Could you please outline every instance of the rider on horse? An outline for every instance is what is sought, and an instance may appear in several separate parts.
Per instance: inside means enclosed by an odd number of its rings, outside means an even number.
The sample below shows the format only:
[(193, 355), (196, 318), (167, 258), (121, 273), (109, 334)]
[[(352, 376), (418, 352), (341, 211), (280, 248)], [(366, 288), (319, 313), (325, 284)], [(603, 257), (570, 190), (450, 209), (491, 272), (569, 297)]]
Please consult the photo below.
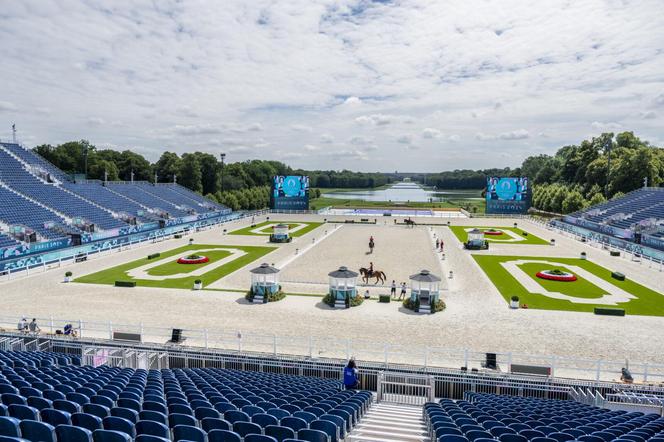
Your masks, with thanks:
[(373, 262), (370, 262), (368, 271), (369, 273), (369, 275), (367, 276), (371, 277), (373, 276), (374, 270)]

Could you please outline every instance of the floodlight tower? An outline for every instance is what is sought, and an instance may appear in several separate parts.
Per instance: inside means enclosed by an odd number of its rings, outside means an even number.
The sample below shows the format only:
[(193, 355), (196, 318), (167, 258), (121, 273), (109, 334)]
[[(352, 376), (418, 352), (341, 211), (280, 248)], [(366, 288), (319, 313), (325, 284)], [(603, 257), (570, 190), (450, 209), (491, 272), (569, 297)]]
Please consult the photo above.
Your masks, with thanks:
[(607, 161), (607, 172), (605, 190), (605, 196), (608, 201), (609, 197), (609, 185), (610, 181), (611, 161), (611, 155), (612, 139), (608, 139), (605, 146), (605, 152), (606, 150), (608, 156)]
[(223, 191), (224, 189), (224, 163), (226, 155), (226, 153), (220, 153), (221, 163), (221, 177), (220, 190)]

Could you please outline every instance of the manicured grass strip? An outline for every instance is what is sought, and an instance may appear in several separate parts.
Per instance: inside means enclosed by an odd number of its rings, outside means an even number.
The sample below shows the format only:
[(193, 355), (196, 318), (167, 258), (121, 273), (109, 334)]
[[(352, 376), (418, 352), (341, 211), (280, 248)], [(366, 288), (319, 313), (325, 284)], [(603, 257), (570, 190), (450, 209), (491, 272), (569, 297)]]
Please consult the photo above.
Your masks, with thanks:
[(476, 226), (450, 226), (450, 228), (457, 238), (463, 243), (468, 242), (468, 233), (465, 229), (470, 229), (477, 228), (483, 231), (491, 229), (505, 231), (509, 231), (514, 233), (523, 239), (523, 241), (506, 241), (513, 239), (509, 234), (505, 233), (502, 235), (494, 237), (495, 236), (485, 235), (484, 239), (491, 243), (515, 245), (522, 245), (526, 244), (533, 245), (547, 245), (550, 243), (526, 231), (527, 237), (522, 234), (525, 230), (520, 228), (508, 227)]
[(148, 275), (159, 276), (172, 275), (182, 273), (189, 273), (200, 268), (211, 264), (224, 258), (231, 255), (231, 252), (224, 250), (216, 250), (212, 251), (202, 252), (200, 254), (208, 257), (209, 261), (205, 263), (195, 264), (179, 264), (177, 261), (177, 257), (173, 257), (172, 261), (147, 270)]
[[(98, 284), (108, 284), (113, 285), (116, 280), (131, 280), (136, 282), (137, 286), (146, 287), (177, 288), (192, 289), (195, 280), (200, 279), (204, 287), (245, 266), (276, 249), (275, 247), (240, 246), (228, 245), (208, 245), (195, 244), (188, 245), (161, 253), (161, 259), (182, 254), (189, 250), (210, 249), (220, 249), (231, 248), (245, 251), (246, 254), (202, 275), (174, 279), (154, 280), (147, 280), (130, 278), (126, 272), (134, 268), (153, 262), (144, 258), (117, 266), (78, 278), (74, 282)], [(186, 266), (179, 264), (174, 274), (181, 273), (179, 266)], [(228, 253), (223, 249), (218, 251)]]
[(240, 235), (263, 236), (269, 236), (270, 234), (269, 228), (262, 233), (256, 233), (251, 231), (256, 229), (273, 224), (287, 224), (290, 229), (297, 227), (300, 224), (305, 224), (305, 226), (297, 231), (290, 233), (290, 237), (298, 237), (310, 232), (323, 224), (319, 222), (302, 222), (268, 221), (256, 224), (254, 227), (250, 226), (227, 233), (230, 235)]
[[(590, 261), (576, 258), (564, 258), (490, 255), (473, 254), (472, 256), (487, 275), (502, 295), (507, 303), (513, 295), (519, 296), (521, 304), (527, 304), (529, 308), (553, 310), (588, 312), (593, 312), (595, 307), (613, 307), (624, 308), (628, 315), (664, 316), (664, 295), (641, 285), (631, 280), (628, 275), (626, 281), (619, 281), (611, 277), (611, 271)], [(606, 293), (598, 287), (581, 277), (575, 282), (560, 282), (543, 280), (535, 276), (538, 270), (552, 269), (551, 265), (545, 262), (556, 262), (564, 266), (552, 267), (567, 271), (564, 264), (580, 267), (633, 295), (635, 299), (615, 305), (593, 304), (581, 304), (529, 292), (500, 264), (514, 260), (537, 260), (544, 261), (541, 265), (534, 263), (521, 265), (522, 269), (547, 290), (555, 291), (577, 297), (595, 298)]]

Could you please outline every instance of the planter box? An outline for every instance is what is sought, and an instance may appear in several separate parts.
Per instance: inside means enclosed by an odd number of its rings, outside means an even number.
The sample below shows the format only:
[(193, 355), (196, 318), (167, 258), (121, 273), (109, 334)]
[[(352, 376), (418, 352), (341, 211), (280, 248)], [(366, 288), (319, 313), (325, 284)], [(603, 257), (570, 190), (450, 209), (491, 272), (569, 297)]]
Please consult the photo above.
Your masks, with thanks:
[(120, 281), (115, 281), (115, 284), (113, 284), (117, 287), (134, 287), (136, 286), (136, 282), (134, 281), (122, 281), (118, 280)]
[(625, 309), (615, 308), (595, 307), (594, 310), (594, 314), (599, 315), (621, 316), (625, 316)]
[(611, 277), (615, 279), (620, 281), (624, 281), (625, 279), (625, 275), (619, 272), (612, 272), (611, 275)]
[(519, 307), (519, 301), (510, 301), (510, 308), (513, 309), (518, 309)]
[(154, 253), (149, 255), (148, 254), (147, 259), (149, 259), (149, 260), (160, 257), (160, 253)]
[(201, 290), (203, 287), (202, 283), (194, 283), (193, 290)]
[(587, 254), (584, 252), (583, 251), (580, 255), (580, 259), (582, 260), (586, 260), (587, 258)]
[(390, 303), (391, 299), (389, 295), (379, 295), (379, 302), (382, 303)]
[(72, 278), (73, 277), (67, 276), (65, 276), (64, 279), (64, 283), (68, 283), (71, 282)]
[(620, 251), (610, 251), (610, 256), (618, 257), (622, 254), (621, 253)]
[(550, 245), (555, 246), (555, 239), (551, 239), (550, 241)]
[(528, 233), (526, 232), (521, 232), (524, 237), (528, 236)]
[(182, 235), (180, 234), (175, 234), (174, 237), (176, 239), (181, 239), (182, 237)]

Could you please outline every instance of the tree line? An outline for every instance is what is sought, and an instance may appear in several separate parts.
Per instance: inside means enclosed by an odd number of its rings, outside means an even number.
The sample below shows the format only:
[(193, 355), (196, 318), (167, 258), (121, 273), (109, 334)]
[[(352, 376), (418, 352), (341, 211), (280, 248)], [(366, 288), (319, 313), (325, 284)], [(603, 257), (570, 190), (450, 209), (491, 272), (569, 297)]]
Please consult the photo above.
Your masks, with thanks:
[[(309, 171), (301, 169), (293, 169), (280, 161), (251, 160), (223, 164), (218, 156), (203, 152), (192, 152), (179, 155), (173, 152), (164, 152), (156, 162), (152, 163), (141, 155), (130, 150), (99, 149), (87, 140), (67, 142), (56, 146), (48, 144), (36, 146), (33, 150), (69, 175), (86, 174), (87, 179), (115, 181), (119, 180), (128, 181), (132, 179), (138, 181), (161, 182), (176, 182), (211, 199), (226, 205), (234, 210), (267, 208), (269, 204), (269, 192), (273, 176), (282, 175), (306, 175), (310, 177), (310, 186), (326, 188), (369, 188), (378, 187), (388, 183), (389, 179), (384, 174), (346, 171)], [(321, 194), (314, 189), (312, 196)]]
[(643, 186), (647, 179), (648, 186), (660, 186), (664, 181), (664, 149), (652, 145), (648, 142), (640, 139), (631, 132), (624, 132), (616, 134), (606, 133), (588, 140), (583, 140), (580, 144), (563, 146), (553, 156), (545, 154), (527, 157), (520, 166), (514, 169), (457, 170), (418, 177), (418, 181), (424, 181), (441, 189), (484, 189), (486, 185), (486, 176), (525, 176), (529, 177), (533, 194), (532, 202), (534, 207), (541, 210), (558, 213), (570, 213), (624, 194)]

